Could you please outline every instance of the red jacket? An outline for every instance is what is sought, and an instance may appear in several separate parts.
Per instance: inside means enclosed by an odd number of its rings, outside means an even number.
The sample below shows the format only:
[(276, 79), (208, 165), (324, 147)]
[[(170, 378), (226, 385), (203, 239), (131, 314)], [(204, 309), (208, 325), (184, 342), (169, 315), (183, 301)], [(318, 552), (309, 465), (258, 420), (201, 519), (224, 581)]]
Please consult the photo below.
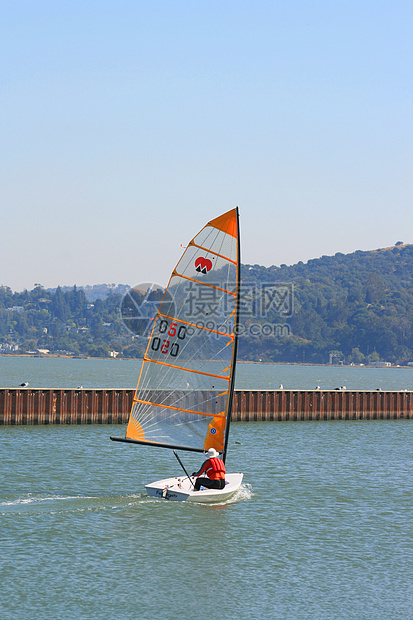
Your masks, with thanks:
[(216, 480), (225, 479), (225, 475), (226, 471), (224, 462), (220, 459), (215, 457), (209, 459), (205, 462), (201, 468), (195, 475), (198, 476), (205, 472), (210, 480)]

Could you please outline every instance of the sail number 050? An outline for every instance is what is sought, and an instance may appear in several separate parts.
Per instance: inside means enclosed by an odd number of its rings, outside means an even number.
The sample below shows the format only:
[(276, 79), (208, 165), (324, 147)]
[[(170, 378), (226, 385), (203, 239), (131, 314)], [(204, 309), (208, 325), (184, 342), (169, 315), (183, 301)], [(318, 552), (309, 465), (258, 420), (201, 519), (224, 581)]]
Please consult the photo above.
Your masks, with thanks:
[[(175, 341), (171, 346), (170, 340), (161, 338), (157, 336), (153, 338), (151, 345), (152, 350), (156, 351), (160, 350), (164, 354), (168, 353), (173, 357), (177, 357), (179, 350), (179, 344)], [(186, 327), (183, 325), (177, 327), (177, 323), (171, 322), (168, 329), (168, 323), (166, 320), (162, 320), (159, 325), (159, 333), (166, 334), (172, 338), (176, 336), (179, 340), (183, 340), (186, 335)]]

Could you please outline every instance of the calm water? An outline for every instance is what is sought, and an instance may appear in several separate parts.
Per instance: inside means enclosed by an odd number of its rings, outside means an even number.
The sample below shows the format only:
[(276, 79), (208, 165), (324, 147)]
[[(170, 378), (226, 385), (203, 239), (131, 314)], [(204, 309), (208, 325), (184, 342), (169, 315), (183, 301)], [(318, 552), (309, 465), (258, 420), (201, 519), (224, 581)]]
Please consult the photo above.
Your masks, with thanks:
[[(382, 368), (290, 365), (240, 363), (237, 365), (236, 384), (237, 389), (277, 389), (281, 383), (285, 389), (313, 389), (318, 385), (323, 389), (333, 389), (344, 385), (350, 390), (374, 390), (378, 388), (385, 390), (413, 390), (413, 368)], [(29, 382), (30, 387), (75, 388), (79, 386), (86, 388), (135, 388), (140, 368), (140, 362), (133, 360), (42, 358), (0, 356), (0, 387), (16, 387), (23, 382)]]
[[(143, 484), (181, 472), (171, 452), (110, 442), (109, 434), (123, 434), (124, 426), (0, 427), (0, 581), (0, 617), (7, 619), (138, 618), (185, 619), (212, 617), (218, 619), (376, 619), (413, 618), (413, 421), (266, 423), (232, 424), (227, 466), (230, 471), (243, 471), (245, 484), (238, 497), (220, 506), (189, 505), (150, 500), (144, 493)], [(126, 361), (0, 358), (1, 385), (17, 386), (23, 379), (38, 387), (134, 387), (138, 363)], [(413, 376), (411, 369), (340, 368), (239, 364), (237, 386), (261, 388), (271, 387), (312, 388), (317, 384), (325, 388), (346, 384), (348, 389), (404, 389)], [(199, 455), (180, 453), (189, 470), (199, 467)]]
[[(75, 618), (159, 618), (276, 619), (413, 618), (413, 519), (413, 424), (409, 421), (372, 421), (368, 422), (268, 423), (233, 424), (228, 469), (244, 471), (246, 484), (237, 499), (217, 507), (152, 501), (143, 492), (143, 483), (179, 472), (177, 463), (169, 451), (111, 443), (108, 438), (111, 433), (119, 433), (124, 428), (101, 426), (65, 427), (2, 427), (0, 451), (2, 474), (0, 497), (1, 544), (0, 573), (0, 605), (2, 618), (64, 619)], [(197, 467), (199, 456), (180, 453), (189, 469)]]

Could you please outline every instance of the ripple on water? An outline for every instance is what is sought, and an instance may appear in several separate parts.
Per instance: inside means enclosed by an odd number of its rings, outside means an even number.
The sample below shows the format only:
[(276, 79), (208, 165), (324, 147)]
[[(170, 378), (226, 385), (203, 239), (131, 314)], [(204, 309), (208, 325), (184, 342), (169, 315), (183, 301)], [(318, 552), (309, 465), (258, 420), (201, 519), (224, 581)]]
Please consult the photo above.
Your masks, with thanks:
[[(0, 443), (3, 480), (0, 491), (2, 551), (0, 563), (2, 618), (38, 618), (137, 618), (158, 617), (185, 620), (204, 615), (213, 602), (213, 614), (227, 619), (276, 618), (284, 619), (311, 618), (334, 620), (345, 618), (410, 618), (413, 606), (411, 579), (413, 567), (412, 503), (413, 475), (413, 424), (407, 421), (277, 424), (273, 423), (234, 424), (228, 464), (231, 471), (244, 471), (244, 482), (237, 496), (220, 505), (166, 502), (147, 497), (143, 484), (176, 473), (175, 458), (167, 452), (113, 445), (108, 437), (120, 431), (111, 427), (19, 428), (6, 429), (7, 441)], [(183, 455), (185, 466), (195, 469), (200, 457)], [(216, 575), (222, 576), (223, 588), (216, 588)]]

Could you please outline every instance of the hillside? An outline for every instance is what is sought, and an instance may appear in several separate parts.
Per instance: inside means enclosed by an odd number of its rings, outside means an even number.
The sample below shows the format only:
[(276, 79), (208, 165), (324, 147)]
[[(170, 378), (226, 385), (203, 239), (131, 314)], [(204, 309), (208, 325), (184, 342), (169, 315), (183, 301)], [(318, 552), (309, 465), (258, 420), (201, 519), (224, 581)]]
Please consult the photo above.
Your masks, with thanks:
[(352, 363), (362, 363), (368, 360), (386, 360), (395, 363), (402, 363), (413, 359), (413, 245), (399, 244), (389, 248), (370, 251), (359, 251), (346, 255), (339, 253), (334, 256), (327, 256), (290, 266), (283, 265), (279, 267), (245, 266), (243, 272), (243, 283), (260, 282), (293, 283), (293, 310), (291, 318), (278, 315), (278, 320), (289, 325), (291, 329), (291, 336), (282, 338), (261, 338), (254, 356), (252, 338), (245, 337), (241, 343), (241, 357), (246, 356), (276, 361), (328, 363), (330, 353), (335, 352), (334, 359)]
[[(259, 265), (244, 265), (242, 271), (240, 359), (258, 361), (325, 363), (329, 362), (362, 363), (380, 360), (403, 364), (413, 360), (413, 245), (398, 244), (392, 247), (373, 251), (359, 251), (346, 255), (339, 253), (290, 266), (284, 265), (267, 268)], [(16, 354), (46, 350), (56, 354), (106, 356), (115, 350), (120, 356), (137, 357), (144, 353), (145, 341), (130, 334), (120, 319), (120, 307), (125, 286), (112, 284), (77, 288), (60, 287), (47, 291), (38, 284), (32, 291), (14, 292), (8, 287), (0, 287), (0, 353)]]
[(70, 289), (58, 287), (55, 291), (48, 291), (38, 285), (31, 291), (13, 292), (7, 287), (0, 287), (0, 353), (11, 353), (15, 354), (36, 353), (40, 349), (54, 354), (69, 355), (83, 355), (101, 357), (109, 356), (110, 351), (124, 352), (128, 356), (128, 346), (133, 356), (142, 355), (142, 347), (135, 350), (132, 337), (121, 322), (119, 310), (123, 295), (119, 293), (107, 294), (103, 300), (98, 290), (97, 298), (93, 303), (89, 302), (83, 289), (75, 287)]

